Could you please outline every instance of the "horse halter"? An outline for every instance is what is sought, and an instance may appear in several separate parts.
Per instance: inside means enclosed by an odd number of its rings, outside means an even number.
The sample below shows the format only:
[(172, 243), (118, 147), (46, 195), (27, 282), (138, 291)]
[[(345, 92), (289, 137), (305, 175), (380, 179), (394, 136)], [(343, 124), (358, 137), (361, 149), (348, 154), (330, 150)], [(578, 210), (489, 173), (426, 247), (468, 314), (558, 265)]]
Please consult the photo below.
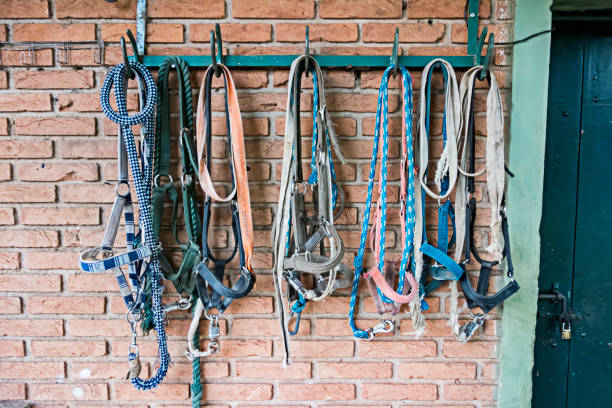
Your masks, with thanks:
[[(132, 340), (128, 350), (128, 357), (130, 369), (128, 375), (133, 385), (140, 390), (146, 390), (158, 386), (166, 375), (170, 360), (167, 347), (164, 323), (164, 308), (162, 304), (162, 276), (158, 256), (158, 245), (152, 222), (151, 209), (152, 156), (154, 132), (154, 113), (156, 98), (155, 82), (147, 69), (140, 63), (132, 61), (128, 67), (120, 63), (108, 73), (102, 86), (100, 100), (103, 111), (110, 120), (119, 124), (118, 151), (119, 175), (113, 207), (101, 246), (84, 252), (81, 256), (80, 265), (82, 270), (88, 272), (98, 272), (113, 270), (128, 310), (126, 316), (132, 331)], [(146, 380), (139, 378), (141, 368), (137, 343), (136, 326), (143, 317), (145, 304), (148, 300), (144, 292), (145, 285), (150, 285), (150, 297), (153, 327), (157, 333), (158, 347), (158, 368), (154, 376)], [(139, 84), (141, 111), (133, 116), (128, 116), (127, 103), (127, 69), (135, 72)], [(122, 211), (125, 217), (126, 229), (127, 251), (118, 255), (113, 254), (113, 245), (119, 227)], [(139, 208), (139, 232), (135, 235), (134, 220), (128, 175), (128, 162), (133, 177)], [(141, 131), (141, 148), (139, 157), (131, 127), (140, 123)], [(112, 109), (109, 99), (113, 87), (118, 109), (117, 113)], [(128, 265), (130, 285), (129, 286), (120, 267)]]
[[(219, 317), (234, 299), (245, 297), (255, 285), (255, 277), (251, 263), (253, 254), (253, 234), (242, 124), (235, 85), (227, 67), (221, 64), (216, 64), (224, 80), (228, 153), (232, 187), (231, 193), (225, 197), (221, 197), (214, 188), (211, 176), (212, 140), (212, 118), (211, 105), (212, 83), (214, 70), (211, 66), (206, 72), (200, 90), (196, 119), (197, 155), (200, 185), (206, 194), (203, 211), (202, 241), (201, 245), (202, 259), (195, 268), (198, 298), (194, 310), (192, 323), (188, 333), (188, 358), (193, 359), (215, 353), (220, 349), (216, 340), (219, 335)], [(213, 200), (222, 203), (230, 202), (234, 240), (234, 248), (228, 257), (221, 258), (213, 254), (208, 242), (208, 233), (211, 222), (211, 210)], [(209, 333), (211, 341), (206, 351), (201, 351), (192, 343), (202, 312), (209, 321)], [(227, 265), (235, 258), (237, 253), (239, 257), (238, 272), (240, 276), (231, 288), (223, 284)], [(211, 310), (216, 308), (216, 314)]]
[[(469, 308), (480, 307), (483, 313), (475, 314), (473, 321), (464, 324), (459, 331), (459, 338), (464, 342), (468, 341), (483, 324), (489, 311), (519, 290), (519, 285), (513, 278), (513, 270), (504, 198), (505, 180), (505, 173), (512, 175), (504, 166), (504, 126), (501, 96), (495, 76), (489, 71), (490, 88), (487, 97), (487, 130), (486, 163), (478, 172), (475, 168), (475, 157), (474, 92), (476, 79), (483, 67), (477, 66), (467, 71), (461, 81), (460, 91), (463, 104), (463, 125), (464, 135), (461, 164), (459, 170), (461, 174), (458, 184), (456, 203), (457, 207), (457, 217), (465, 217), (466, 222), (465, 235), (465, 264), (471, 261), (471, 254), (481, 266), (476, 290), (472, 288), (467, 272), (462, 275), (460, 282)], [(484, 260), (477, 250), (473, 239), (476, 214), (475, 177), (487, 173), (487, 188), (491, 210), (490, 228), (492, 237), (487, 250), (492, 253), (493, 261)], [(497, 293), (487, 296), (487, 292), (492, 268), (500, 263), (505, 257), (507, 261), (507, 275), (509, 282)], [(464, 244), (458, 240), (458, 244), (462, 248)]]
[[(410, 270), (414, 267), (413, 244), (415, 219), (414, 170), (414, 161), (412, 145), (412, 78), (406, 69), (400, 65), (403, 98), (402, 115), (400, 189), (400, 215), (402, 235), (402, 256), (398, 271), (399, 276), (397, 292), (391, 286), (395, 279), (394, 266), (389, 263), (385, 264), (385, 239), (387, 212), (388, 121), (388, 79), (397, 67), (393, 64), (385, 70), (379, 90), (375, 128), (367, 194), (359, 251), (354, 261), (355, 273), (352, 287), (349, 317), (349, 322), (355, 337), (373, 339), (377, 333), (393, 332), (395, 323), (391, 320), (382, 321), (382, 315), (388, 312), (395, 316), (399, 311), (402, 304), (410, 303), (418, 295), (418, 286)], [(376, 264), (364, 275), (373, 300), (381, 317), (381, 323), (366, 330), (357, 329), (354, 319), (360, 276), (363, 270), (363, 264), (376, 169), (379, 152), (379, 146), (381, 142), (378, 187), (379, 196), (376, 207), (374, 224), (370, 232), (370, 245), (375, 254)]]
[[(438, 288), (445, 281), (451, 281), (451, 321), (454, 331), (458, 330), (457, 315), (457, 281), (464, 274), (460, 261), (461, 251), (452, 259), (448, 254), (449, 247), (453, 245), (460, 226), (456, 223), (452, 203), (449, 197), (456, 184), (458, 173), (457, 140), (460, 131), (461, 115), (461, 107), (456, 76), (451, 65), (443, 59), (435, 59), (425, 66), (422, 75), (420, 97), (418, 132), (416, 147), (419, 164), (419, 175), (418, 179), (420, 187), (416, 189), (416, 212), (420, 215), (417, 219), (415, 230), (415, 247), (420, 248), (415, 255), (416, 262), (415, 277), (421, 286), (420, 299), (415, 299), (411, 305), (414, 326), (417, 332), (424, 331), (425, 323), (421, 311), (429, 308), (423, 298), (428, 293)], [(433, 70), (437, 68), (441, 69), (444, 81), (444, 110), (442, 127), (443, 151), (437, 165), (433, 180), (436, 187), (435, 192), (427, 185), (428, 179), (431, 88)], [(427, 195), (438, 202), (438, 226), (437, 247), (428, 242), (425, 212)], [(450, 241), (448, 228), (449, 218), (453, 229)], [(425, 256), (432, 260), (430, 264), (424, 264)]]
[[(188, 64), (179, 57), (167, 57), (158, 70), (158, 90), (153, 176), (152, 211), (154, 232), (158, 241), (160, 232), (166, 196), (172, 203), (170, 220), (172, 233), (182, 253), (182, 261), (177, 271), (161, 250), (159, 254), (161, 268), (165, 278), (172, 282), (179, 296), (179, 300), (166, 308), (166, 312), (175, 309), (188, 310), (191, 306), (191, 297), (196, 282), (191, 271), (200, 257), (200, 248), (196, 242), (201, 232), (201, 224), (198, 212), (198, 203), (195, 185), (197, 181), (195, 152), (193, 136), (193, 119), (192, 94)], [(189, 242), (183, 242), (179, 237), (177, 226), (178, 194), (176, 185), (170, 173), (171, 150), (171, 138), (170, 97), (169, 76), (172, 69), (176, 70), (179, 113), (179, 132), (178, 139), (182, 166), (181, 185), (184, 221)], [(143, 329), (148, 330), (144, 320)]]
[[(301, 56), (292, 62), (289, 77), (284, 146), (280, 193), (274, 227), (273, 244), (275, 257), (274, 274), (275, 287), (286, 356), (285, 363), (290, 365), (288, 335), (298, 333), (300, 315), (307, 302), (322, 300), (336, 289), (348, 286), (344, 266), (340, 263), (344, 254), (344, 245), (333, 223), (340, 213), (342, 206), (342, 192), (337, 183), (331, 155), (332, 145), (340, 161), (344, 160), (339, 148), (326, 106), (322, 73), (317, 62), (311, 56)], [(301, 77), (307, 63), (311, 66), (307, 74), (312, 74), (314, 89), (312, 154), (311, 166), (312, 172), (308, 180), (304, 181), (301, 163), (301, 139), (300, 114)], [(287, 295), (291, 310), (289, 320), (296, 316), (295, 328), (290, 331), (285, 317), (287, 313), (281, 292), (283, 281), (287, 286)], [(314, 206), (312, 216), (307, 215), (305, 197), (308, 189), (312, 191)], [(314, 275), (314, 286), (308, 289), (302, 280), (302, 274)], [(325, 244), (325, 239), (329, 240), (329, 248)], [(339, 208), (334, 217), (334, 207)]]

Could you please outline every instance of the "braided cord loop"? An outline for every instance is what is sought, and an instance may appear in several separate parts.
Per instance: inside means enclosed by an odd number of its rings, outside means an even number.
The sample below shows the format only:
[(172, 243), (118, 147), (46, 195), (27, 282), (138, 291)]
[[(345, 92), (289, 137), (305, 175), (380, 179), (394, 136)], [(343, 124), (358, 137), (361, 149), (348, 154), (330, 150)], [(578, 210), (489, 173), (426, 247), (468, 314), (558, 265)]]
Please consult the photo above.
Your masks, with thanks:
[[(151, 188), (152, 166), (147, 157), (151, 156), (151, 150), (153, 146), (155, 106), (157, 97), (155, 82), (152, 76), (145, 66), (135, 61), (130, 61), (130, 67), (137, 75), (139, 82), (144, 82), (144, 89), (146, 93), (145, 104), (141, 111), (131, 117), (128, 113), (126, 98), (126, 66), (122, 63), (113, 68), (106, 77), (101, 89), (100, 99), (102, 110), (109, 119), (120, 126), (137, 195), (139, 208), (139, 225), (144, 234), (144, 240), (143, 245), (148, 245), (152, 249), (149, 265), (147, 271), (148, 279), (151, 283), (151, 293), (154, 329), (157, 333), (158, 343), (158, 358), (159, 366), (154, 376), (146, 380), (139, 378), (132, 378), (131, 382), (138, 390), (147, 390), (157, 387), (166, 375), (170, 361), (167, 346), (162, 304), (162, 292), (163, 288), (159, 282), (162, 278), (153, 228), (151, 210)], [(141, 124), (143, 137), (142, 168), (131, 126)], [(113, 87), (117, 105), (117, 113), (113, 110), (110, 104), (110, 94)]]

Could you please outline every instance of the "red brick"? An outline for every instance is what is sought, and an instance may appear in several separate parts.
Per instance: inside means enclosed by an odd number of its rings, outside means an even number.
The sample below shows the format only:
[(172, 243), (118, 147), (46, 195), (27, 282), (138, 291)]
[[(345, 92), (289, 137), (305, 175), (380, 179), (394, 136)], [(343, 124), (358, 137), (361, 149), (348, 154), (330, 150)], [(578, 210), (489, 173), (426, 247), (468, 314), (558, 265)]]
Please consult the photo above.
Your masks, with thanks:
[(203, 399), (210, 401), (259, 401), (270, 400), (272, 397), (272, 386), (269, 384), (247, 384), (241, 383), (240, 385), (234, 384), (203, 384)]
[(271, 341), (267, 340), (223, 340), (222, 346), (220, 352), (216, 355), (219, 357), (270, 357), (272, 354), (272, 346)]
[(0, 158), (6, 159), (19, 158), (48, 158), (53, 156), (53, 143), (49, 140), (44, 140), (0, 140)]
[(61, 197), (63, 202), (68, 203), (86, 203), (90, 202), (99, 203), (109, 203), (113, 202), (115, 195), (115, 186), (103, 184), (87, 183), (89, 184), (67, 184), (61, 186)]
[(0, 362), (0, 378), (15, 379), (51, 379), (64, 378), (64, 364), (60, 362), (49, 362), (39, 361), (37, 362)]
[[(461, 1), (451, 0), (443, 0), (435, 2), (428, 0), (408, 0), (407, 11), (408, 18), (464, 18), (464, 11), (465, 3)], [(490, 15), (490, 10), (491, 6), (489, 0), (480, 0), (479, 15), (480, 18), (488, 18)]]
[[(511, 28), (509, 24), (504, 24), (494, 25), (491, 24), (487, 25), (488, 33), (494, 34), (495, 42), (507, 42), (510, 40)], [(467, 26), (464, 24), (454, 24), (452, 27), (451, 41), (454, 43), (467, 43)], [(478, 34), (481, 35), (482, 31)]]
[(100, 212), (99, 208), (87, 207), (24, 207), (21, 211), (21, 223), (24, 225), (98, 225), (100, 222)]
[(66, 290), (73, 292), (110, 292), (118, 290), (117, 283), (113, 274), (95, 275), (80, 273), (78, 274), (73, 274), (67, 275), (66, 286)]
[[(247, 336), (251, 337), (254, 336), (258, 337), (265, 336), (273, 336), (277, 337), (282, 336), (278, 319), (234, 319), (232, 325), (232, 334), (235, 336)], [(310, 321), (302, 318), (298, 334), (298, 336), (310, 334)]]
[(21, 298), (17, 297), (8, 297), (2, 296), (0, 299), (0, 310), (5, 314), (21, 314)]
[(35, 112), (50, 111), (52, 110), (50, 94), (28, 94), (20, 93), (18, 94), (0, 94), (0, 111), (5, 112)]
[(107, 386), (106, 384), (92, 384), (81, 383), (77, 384), (29, 384), (29, 394), (30, 398), (38, 400), (59, 400), (63, 401), (76, 400), (108, 400), (109, 396)]
[(8, 247), (26, 247), (30, 248), (47, 247), (57, 247), (59, 244), (58, 232), (49, 230), (15, 230), (11, 229), (4, 232), (3, 239), (3, 246)]
[(3, 289), (3, 291), (10, 292), (59, 292), (61, 289), (61, 275), (38, 275), (33, 280), (31, 275), (18, 275), (2, 274), (0, 277), (0, 285)]
[(494, 358), (496, 355), (496, 344), (493, 342), (488, 342), (474, 341), (466, 343), (459, 342), (445, 341), (443, 348), (443, 355), (447, 357), (484, 358)]
[(0, 225), (14, 225), (15, 223), (15, 219), (14, 212), (12, 208), (8, 208), (4, 207), (0, 209)]
[(322, 18), (398, 18), (402, 17), (402, 0), (320, 0), (319, 13)]
[[(258, 23), (222, 23), (220, 27), (223, 40), (231, 42), (267, 42), (272, 40), (272, 27), (270, 24)], [(216, 27), (212, 24), (190, 24), (190, 40), (193, 42), (210, 42), (210, 31)]]
[(0, 336), (33, 336), (37, 337), (54, 336), (62, 336), (64, 332), (62, 324), (62, 320), (54, 320), (30, 319), (26, 320), (14, 319), (0, 319)]
[[(182, 24), (147, 24), (147, 32), (146, 39), (147, 43), (182, 43), (184, 40), (183, 32), (184, 28)], [(109, 23), (101, 25), (101, 39), (107, 42), (119, 42), (121, 37), (123, 37), (127, 40), (126, 30), (129, 29), (134, 33), (136, 33), (136, 24), (124, 23)]]
[(114, 320), (88, 319), (72, 319), (68, 321), (69, 332), (71, 336), (76, 337), (82, 336), (91, 337), (101, 336), (108, 337), (117, 337), (128, 336), (130, 332), (129, 326), (124, 321)]
[(24, 341), (19, 340), (0, 340), (0, 356), (5, 357), (21, 357), (25, 355)]
[(61, 136), (76, 135), (83, 135), (85, 136), (94, 135), (96, 131), (95, 118), (79, 118), (23, 117), (15, 118), (15, 129), (18, 134), (25, 135), (57, 135)]
[(358, 353), (360, 357), (365, 358), (413, 358), (432, 357), (436, 356), (437, 346), (434, 341), (378, 341), (374, 342), (360, 342)]
[(78, 24), (74, 23), (68, 24), (55, 24), (47, 23), (45, 24), (31, 23), (25, 24), (15, 24), (12, 26), (13, 32), (13, 41), (54, 41), (58, 42), (73, 41), (95, 41), (95, 24)]
[(80, 253), (78, 252), (70, 252), (53, 250), (53, 252), (39, 252), (27, 251), (26, 258), (24, 264), (24, 268), (35, 270), (73, 270), (78, 268)]
[(9, 203), (23, 203), (30, 202), (34, 203), (39, 202), (55, 202), (55, 186), (36, 186), (36, 190), (33, 190), (31, 185), (6, 185), (4, 186), (0, 186), (0, 202)]
[[(122, 19), (136, 19), (136, 3), (130, 1), (124, 2), (122, 1), (108, 4), (100, 2), (96, 0), (57, 0), (55, 3), (56, 14), (58, 18), (62, 18), (107, 19), (113, 18)], [(148, 11), (149, 18), (151, 16), (150, 11)]]
[(325, 384), (279, 384), (278, 389), (278, 398), (282, 400), (306, 401), (319, 400), (351, 400), (355, 398), (355, 386), (352, 384), (338, 384), (329, 383)]
[(98, 297), (50, 296), (36, 296), (28, 298), (27, 311), (31, 314), (59, 314), (63, 315), (70, 314), (99, 314), (104, 313), (105, 301), (104, 297)]
[[(29, 55), (26, 51), (25, 58), (23, 56), (23, 52), (18, 50), (13, 50), (5, 49), (0, 51), (3, 66), (25, 66), (29, 67), (34, 66), (53, 66), (53, 50), (47, 49), (36, 50), (32, 53), (32, 57), (31, 61)], [(13, 78), (18, 72), (13, 72)], [(32, 70), (27, 72), (33, 72)]]
[(397, 371), (398, 378), (403, 379), (419, 379), (442, 380), (446, 379), (450, 380), (461, 379), (475, 379), (476, 365), (473, 363), (456, 363), (452, 362), (436, 363), (432, 362), (422, 363), (412, 363), (406, 362), (404, 363), (399, 363)]
[(9, 181), (11, 178), (11, 164), (7, 162), (3, 162), (1, 163), (0, 164), (0, 181)]
[(295, 19), (314, 18), (315, 8), (314, 0), (304, 0), (297, 2), (286, 0), (259, 0), (255, 2), (248, 0), (234, 0), (232, 3), (232, 16), (235, 18), (264, 18), (268, 19), (272, 18), (283, 19)]
[(87, 357), (104, 356), (107, 354), (106, 349), (106, 344), (104, 340), (92, 341), (81, 340), (77, 341), (41, 341), (33, 340), (31, 343), (31, 350), (33, 355), (37, 357)]
[(375, 383), (371, 384), (362, 384), (362, 397), (367, 400), (417, 400), (421, 401), (436, 400), (438, 395), (436, 384), (394, 384)]
[(494, 401), (495, 387), (491, 385), (471, 384), (472, 385), (462, 384), (445, 384), (443, 394), (444, 399), (449, 400), (458, 400), (465, 401), (469, 400), (482, 401)]
[(395, 28), (399, 28), (399, 41), (405, 43), (416, 42), (420, 43), (431, 42), (437, 42), (443, 39), (445, 32), (445, 25), (440, 23), (433, 24), (421, 23), (415, 23), (399, 25), (397, 24), (387, 24), (369, 23), (363, 25), (363, 42), (394, 42)]
[(8, 135), (8, 122), (6, 118), (0, 118), (0, 135)]
[(0, 395), (2, 395), (2, 398), (8, 400), (26, 400), (25, 384), (18, 384), (14, 383), (12, 384), (0, 384)]
[[(115, 363), (111, 362), (71, 362), (70, 377), (74, 379), (84, 380), (99, 379), (112, 379), (125, 380), (126, 373), (128, 370), (128, 363), (126, 362)], [(141, 374), (146, 375), (148, 371), (148, 364), (141, 362), (142, 366)]]
[(311, 363), (295, 362), (285, 368), (284, 369), (280, 362), (248, 362), (236, 361), (235, 366), (236, 378), (269, 379), (276, 379), (281, 378), (285, 380), (298, 379), (304, 379), (311, 378)]
[(44, 0), (4, 0), (0, 12), (0, 19), (10, 19), (25, 18), (23, 19), (32, 18), (45, 18), (49, 17), (48, 1)]
[(56, 148), (58, 157), (66, 159), (95, 158), (100, 159), (117, 159), (117, 140), (92, 138), (91, 140), (60, 140), (56, 142)]
[(8, 83), (7, 74), (5, 71), (1, 71), (3, 72), (0, 72), (0, 89), (4, 89), (8, 88)]
[[(375, 94), (360, 94), (362, 95), (351, 93), (330, 93), (326, 95), (326, 100), (328, 108), (331, 112), (376, 112), (377, 100), (378, 96)], [(395, 112), (398, 107), (398, 99), (396, 95), (389, 95), (388, 107), (390, 112)], [(369, 140), (367, 144), (372, 144)]]
[(320, 362), (318, 365), (318, 378), (341, 379), (349, 378), (364, 379), (392, 378), (392, 363), (360, 363)]
[[(309, 24), (309, 35), (310, 41), (345, 42), (353, 42), (358, 40), (358, 28), (357, 24), (347, 23), (340, 23), (338, 24)], [(280, 23), (276, 25), (276, 40), (282, 42), (305, 42), (305, 28), (306, 24), (290, 23)]]
[[(350, 341), (322, 340), (315, 341), (315, 340), (294, 340), (290, 342), (291, 350), (291, 356), (294, 357), (323, 358), (334, 357), (334, 358), (347, 357), (352, 357), (354, 354), (354, 343), (351, 339)], [(281, 344), (279, 342), (279, 348), (275, 347), (279, 356), (283, 353)]]
[[(201, 372), (201, 377), (208, 379), (229, 377), (229, 364), (226, 362), (209, 362), (205, 363), (201, 360), (200, 364)], [(193, 375), (193, 367), (191, 363), (178, 363), (174, 362), (168, 370), (167, 378), (178, 379), (190, 379)]]
[[(24, 181), (46, 181), (50, 182), (55, 181), (94, 181), (98, 180), (98, 169), (96, 163), (79, 163), (74, 162), (70, 163), (19, 163), (16, 167), (16, 173), (17, 179)], [(90, 212), (94, 210), (89, 209), (82, 211)], [(61, 211), (69, 211), (66, 209), (57, 209)]]
[(247, 297), (238, 302), (232, 302), (232, 303), (225, 313), (232, 314), (248, 313), (265, 314), (272, 314), (274, 310), (273, 305), (274, 299), (271, 297)]
[(184, 0), (178, 3), (170, 0), (150, 0), (150, 4), (147, 4), (147, 9), (148, 17), (153, 18), (193, 18), (197, 19), (208, 18), (221, 18), (225, 17), (225, 2), (222, 0)]
[(138, 390), (131, 383), (113, 383), (115, 399), (122, 400), (150, 400), (154, 399), (163, 400), (187, 400), (189, 393), (189, 384), (162, 384), (156, 387), (153, 392), (146, 392)]
[(56, 70), (35, 71), (28, 70), (26, 71), (16, 71), (12, 73), (15, 88), (20, 89), (79, 89), (92, 88), (94, 85), (94, 72), (86, 70), (69, 71), (69, 70), (62, 71)]

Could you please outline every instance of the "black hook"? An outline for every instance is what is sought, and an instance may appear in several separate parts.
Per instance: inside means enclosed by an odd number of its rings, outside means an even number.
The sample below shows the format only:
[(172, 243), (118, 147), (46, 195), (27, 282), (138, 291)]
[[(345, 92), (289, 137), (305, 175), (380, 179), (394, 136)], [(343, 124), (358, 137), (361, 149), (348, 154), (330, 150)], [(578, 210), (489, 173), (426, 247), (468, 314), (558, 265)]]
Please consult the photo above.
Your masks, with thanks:
[(130, 29), (127, 29), (126, 33), (131, 44), (133, 51), (135, 57), (138, 62), (142, 62), (142, 58), (139, 54), (136, 40), (133, 34)]
[(214, 32), (211, 28), (211, 60), (214, 71), (216, 77), (220, 77), (221, 73), (218, 65), (222, 63), (222, 41), (221, 37), (220, 26), (216, 22)]
[(305, 28), (305, 57), (306, 55), (305, 62), (305, 76), (308, 77), (309, 75), (309, 61), (310, 57), (309, 52), (309, 28), (308, 24)]
[[(488, 77), (490, 68), (494, 58), (493, 54), (494, 50), (494, 35), (492, 32), (489, 36), (488, 41), (487, 51), (486, 55), (481, 63), (483, 67), (479, 75), (479, 79), (482, 81)], [(482, 61), (482, 56), (481, 59)]]
[(390, 63), (394, 66), (393, 73), (393, 78), (395, 79), (397, 74), (398, 68), (398, 55), (399, 33), (399, 28), (396, 28), (395, 33), (394, 41)]
[(122, 51), (123, 61), (129, 79), (135, 79), (135, 74), (131, 68), (128, 58), (127, 53), (126, 47), (125, 40), (122, 36), (120, 39), (120, 43)]

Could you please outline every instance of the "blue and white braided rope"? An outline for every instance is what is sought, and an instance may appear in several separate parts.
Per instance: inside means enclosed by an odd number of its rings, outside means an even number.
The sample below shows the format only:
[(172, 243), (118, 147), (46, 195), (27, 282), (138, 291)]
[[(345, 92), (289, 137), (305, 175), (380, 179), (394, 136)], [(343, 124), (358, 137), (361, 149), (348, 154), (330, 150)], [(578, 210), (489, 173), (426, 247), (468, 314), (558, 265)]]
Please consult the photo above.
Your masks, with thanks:
[[(166, 375), (170, 361), (167, 346), (163, 315), (162, 301), (161, 297), (163, 288), (160, 284), (162, 277), (157, 253), (151, 213), (151, 186), (152, 168), (150, 160), (153, 143), (154, 122), (156, 98), (156, 87), (154, 79), (145, 66), (138, 62), (131, 61), (130, 66), (140, 80), (144, 81), (144, 86), (146, 93), (145, 103), (140, 112), (132, 116), (128, 114), (125, 89), (126, 83), (126, 67), (122, 64), (117, 65), (108, 74), (101, 89), (100, 100), (103, 112), (112, 121), (120, 125), (121, 131), (124, 141), (137, 195), (139, 207), (139, 226), (144, 235), (143, 245), (152, 248), (149, 267), (147, 273), (151, 283), (151, 289), (153, 321), (158, 340), (158, 355), (159, 367), (154, 376), (146, 380), (135, 378), (131, 379), (132, 385), (141, 390), (146, 390), (158, 386)], [(140, 159), (137, 150), (135, 140), (131, 126), (141, 124), (143, 139), (142, 144), (144, 148)], [(113, 87), (117, 105), (117, 113), (113, 110), (110, 104), (110, 94)]]

